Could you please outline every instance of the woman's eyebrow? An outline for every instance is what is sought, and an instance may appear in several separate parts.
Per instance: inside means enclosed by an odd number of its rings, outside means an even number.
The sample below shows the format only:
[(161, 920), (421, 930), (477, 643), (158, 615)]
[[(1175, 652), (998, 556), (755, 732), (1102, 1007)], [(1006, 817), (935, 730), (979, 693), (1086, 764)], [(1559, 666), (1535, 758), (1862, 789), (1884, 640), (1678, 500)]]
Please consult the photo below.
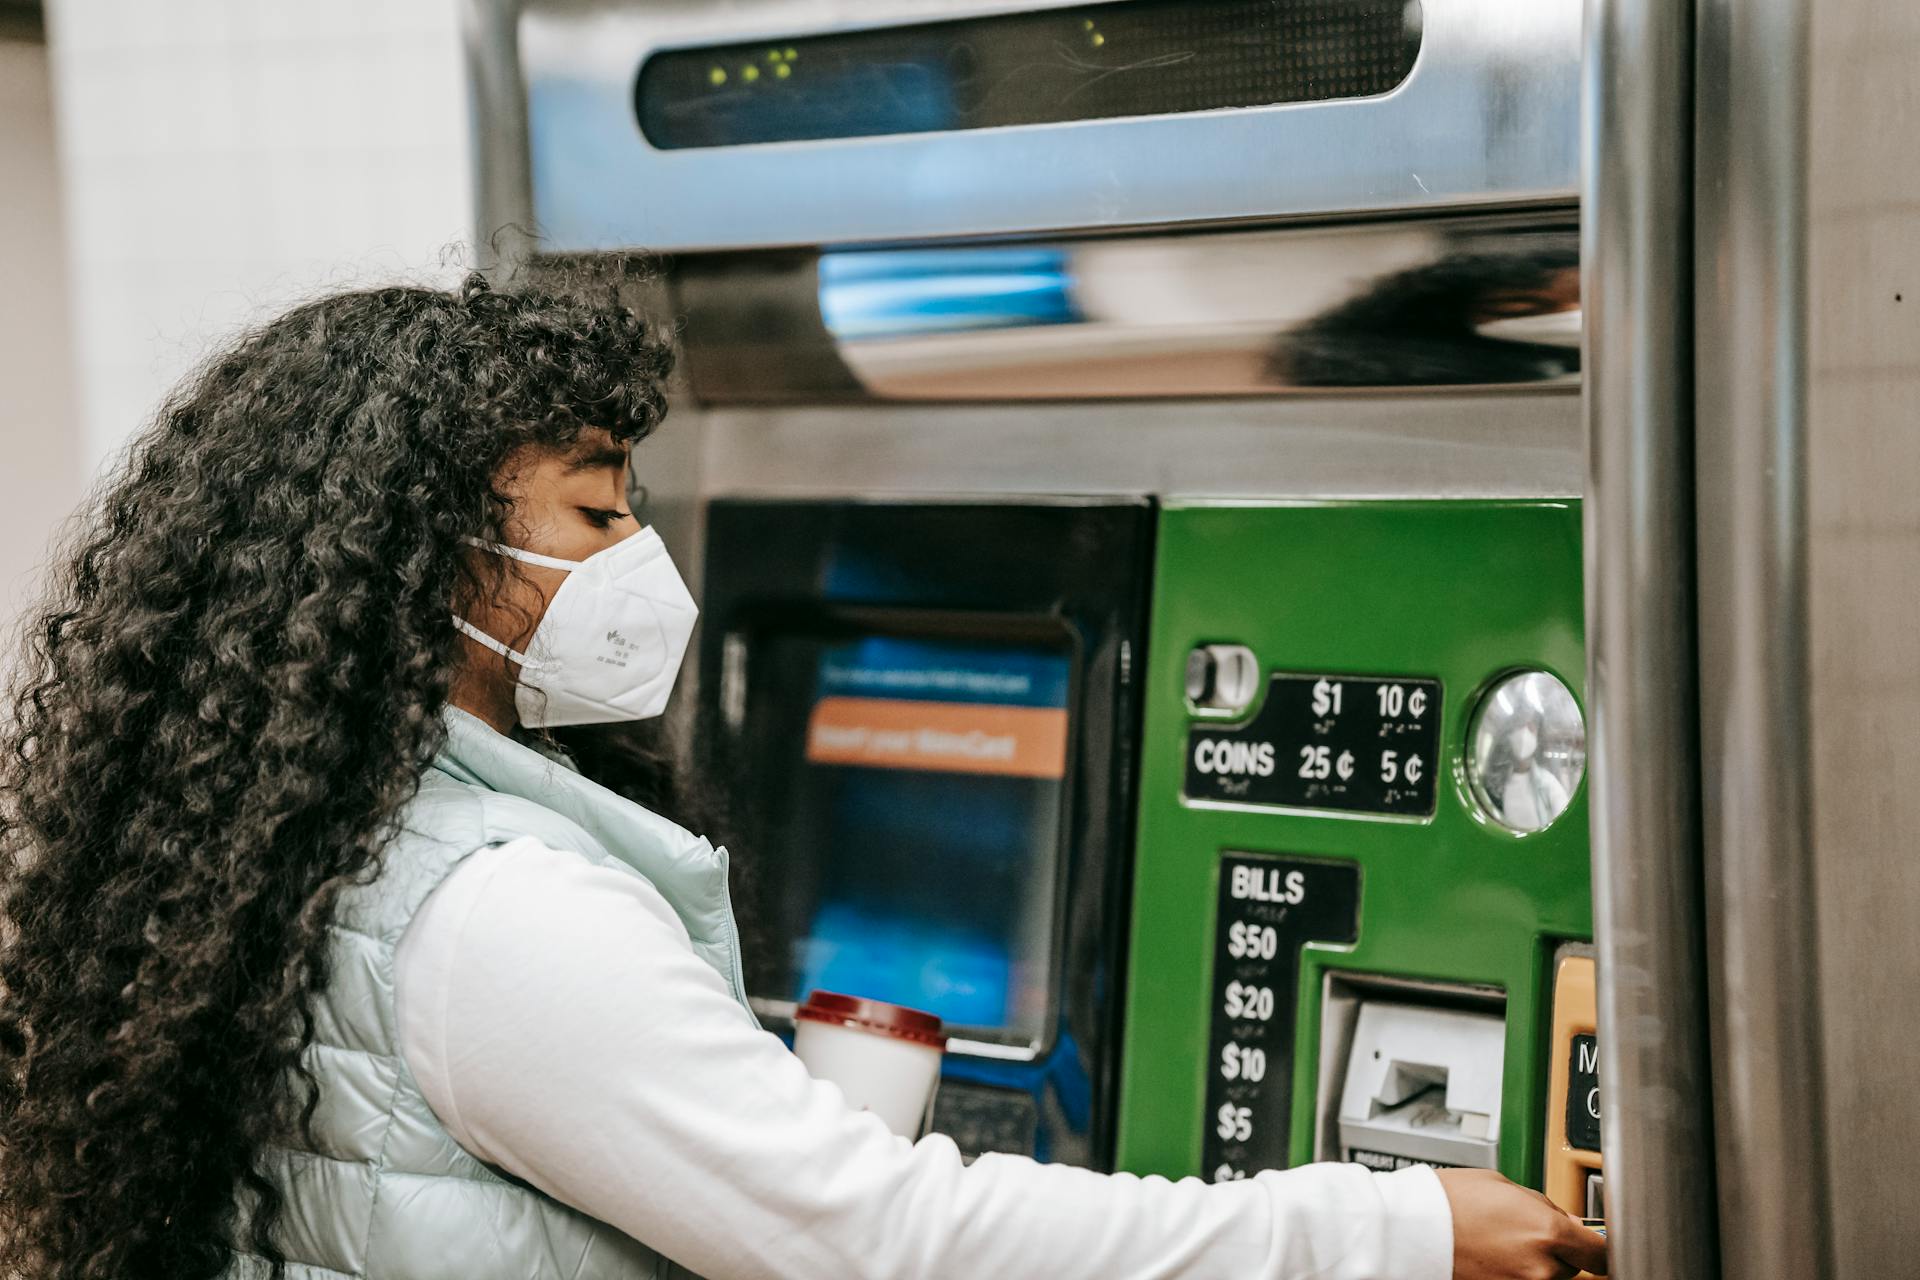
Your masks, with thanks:
[(597, 448), (571, 460), (567, 468), (569, 474), (590, 470), (615, 468), (624, 470), (629, 460), (629, 454), (627, 450), (617, 447)]

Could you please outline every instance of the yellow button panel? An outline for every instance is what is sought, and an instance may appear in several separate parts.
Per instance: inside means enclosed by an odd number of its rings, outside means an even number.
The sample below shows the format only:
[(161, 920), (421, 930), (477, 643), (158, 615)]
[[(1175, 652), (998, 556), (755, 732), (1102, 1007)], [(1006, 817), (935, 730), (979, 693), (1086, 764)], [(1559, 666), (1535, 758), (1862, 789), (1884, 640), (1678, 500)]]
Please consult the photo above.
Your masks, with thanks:
[(1597, 1061), (1596, 972), (1592, 955), (1563, 951), (1555, 970), (1545, 1161), (1545, 1195), (1565, 1211), (1582, 1218), (1604, 1218), (1603, 1160), (1600, 1149), (1600, 1107)]

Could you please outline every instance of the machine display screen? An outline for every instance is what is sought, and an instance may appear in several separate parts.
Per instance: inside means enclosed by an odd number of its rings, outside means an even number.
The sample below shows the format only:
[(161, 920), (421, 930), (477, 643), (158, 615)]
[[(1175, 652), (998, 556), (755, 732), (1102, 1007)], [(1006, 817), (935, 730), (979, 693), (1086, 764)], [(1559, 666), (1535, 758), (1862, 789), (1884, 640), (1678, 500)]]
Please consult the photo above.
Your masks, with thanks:
[(634, 89), (637, 118), (648, 143), (663, 150), (935, 132), (1189, 112), (1366, 97), (1389, 93), (1409, 75), (1421, 47), (1421, 0), (1123, 0), (1117, 2), (916, 25), (660, 52), (643, 63)]
[(797, 1000), (818, 988), (895, 1002), (938, 1014), (957, 1035), (1012, 1044), (1039, 1044), (1045, 1040), (1057, 913), (1060, 839), (1068, 748), (1072, 654), (1067, 648), (877, 635), (850, 637), (776, 633), (756, 643), (752, 732), (763, 744), (770, 821), (762, 874), (779, 880), (768, 895), (786, 972), (767, 975), (760, 994)]

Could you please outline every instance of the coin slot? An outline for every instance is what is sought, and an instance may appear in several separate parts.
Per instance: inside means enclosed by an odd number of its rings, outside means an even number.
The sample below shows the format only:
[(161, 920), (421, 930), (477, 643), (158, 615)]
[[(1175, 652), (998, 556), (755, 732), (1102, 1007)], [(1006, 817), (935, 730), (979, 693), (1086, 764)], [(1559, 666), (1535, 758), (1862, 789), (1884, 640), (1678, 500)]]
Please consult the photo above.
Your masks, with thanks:
[(1197, 709), (1235, 715), (1247, 709), (1259, 691), (1259, 662), (1253, 652), (1244, 645), (1213, 644), (1197, 646), (1189, 653), (1185, 676), (1185, 691), (1189, 702)]

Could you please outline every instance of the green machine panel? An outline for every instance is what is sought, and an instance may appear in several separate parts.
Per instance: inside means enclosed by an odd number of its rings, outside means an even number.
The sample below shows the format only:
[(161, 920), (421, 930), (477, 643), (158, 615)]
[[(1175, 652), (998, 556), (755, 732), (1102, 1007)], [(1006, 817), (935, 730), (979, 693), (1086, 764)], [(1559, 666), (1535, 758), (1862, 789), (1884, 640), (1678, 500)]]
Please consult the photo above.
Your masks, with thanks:
[[(1519, 835), (1496, 822), (1475, 799), (1467, 769), (1469, 722), (1488, 692), (1517, 671), (1545, 671), (1584, 704), (1580, 510), (1573, 502), (1418, 501), (1265, 505), (1169, 503), (1161, 514), (1148, 660), (1116, 1164), (1135, 1173), (1226, 1178), (1336, 1154), (1346, 1059), (1366, 999), (1411, 1005), (1409, 1035), (1473, 1023), (1494, 1046), (1484, 1161), (1517, 1180), (1539, 1185), (1548, 1072), (1549, 970), (1557, 946), (1592, 936), (1585, 776), (1557, 798), (1569, 806), (1546, 828)], [(1189, 655), (1207, 646), (1238, 647), (1249, 704), (1219, 710), (1190, 700)], [(1420, 1053), (1405, 1053), (1412, 1066), (1382, 1091), (1419, 1089)]]

